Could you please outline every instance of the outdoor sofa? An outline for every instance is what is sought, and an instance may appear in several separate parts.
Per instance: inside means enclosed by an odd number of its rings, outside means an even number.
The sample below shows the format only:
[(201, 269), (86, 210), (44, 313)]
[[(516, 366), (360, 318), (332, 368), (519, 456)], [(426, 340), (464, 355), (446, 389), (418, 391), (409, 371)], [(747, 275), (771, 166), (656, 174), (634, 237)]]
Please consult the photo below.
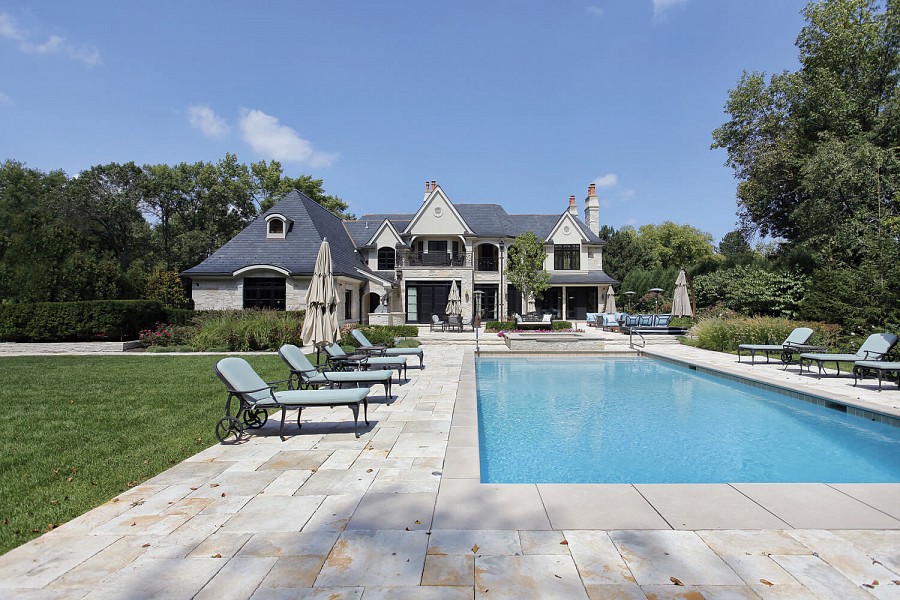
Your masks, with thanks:
[(621, 329), (622, 333), (655, 334), (686, 335), (688, 328), (682, 327), (673, 327), (669, 325), (674, 317), (670, 314), (649, 314), (631, 315), (625, 314), (622, 322)]
[(514, 315), (516, 329), (523, 329), (546, 330), (552, 329), (552, 315), (548, 313), (548, 314), (539, 315), (535, 313), (529, 313), (523, 317), (517, 314)]

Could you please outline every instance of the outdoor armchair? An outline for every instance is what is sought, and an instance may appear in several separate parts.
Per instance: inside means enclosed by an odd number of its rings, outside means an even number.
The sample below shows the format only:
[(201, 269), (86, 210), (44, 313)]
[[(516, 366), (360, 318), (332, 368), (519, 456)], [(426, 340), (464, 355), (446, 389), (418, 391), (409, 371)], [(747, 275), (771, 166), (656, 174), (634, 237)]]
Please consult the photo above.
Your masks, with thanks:
[(435, 329), (440, 328), (441, 331), (443, 331), (445, 326), (445, 322), (439, 318), (436, 314), (432, 314), (432, 321), (430, 331), (435, 331)]
[(327, 371), (319, 367), (314, 366), (297, 345), (285, 344), (279, 349), (278, 354), (288, 366), (290, 371), (288, 382), (289, 389), (293, 389), (295, 381), (298, 390), (303, 386), (307, 388), (320, 386), (341, 387), (346, 384), (351, 384), (357, 386), (379, 383), (384, 385), (386, 398), (390, 401), (391, 397), (392, 370), (359, 371)]
[(855, 363), (859, 361), (881, 361), (897, 343), (898, 339), (897, 335), (888, 333), (876, 333), (870, 335), (856, 353), (801, 353), (799, 361), (802, 374), (804, 363), (811, 369), (811, 365), (814, 361), (818, 367), (818, 375), (820, 379), (824, 370), (823, 363), (828, 362), (835, 362), (837, 366), (837, 375), (840, 376), (840, 363)]
[(388, 348), (385, 346), (372, 344), (360, 329), (352, 329), (351, 334), (355, 341), (361, 345), (356, 349), (365, 353), (377, 354), (380, 349), (381, 355), (392, 356), (417, 356), (420, 362), (420, 368), (423, 367), (423, 360), (424, 354), (422, 348)]
[(740, 344), (738, 347), (738, 362), (741, 362), (742, 351), (749, 352), (751, 359), (751, 364), (755, 364), (755, 353), (764, 353), (768, 364), (770, 358), (770, 354), (775, 353), (782, 354), (782, 360), (787, 363), (790, 358), (784, 356), (785, 351), (790, 352), (789, 346), (801, 346), (807, 344), (813, 333), (812, 328), (802, 327), (798, 327), (793, 330), (781, 344)]
[(367, 402), (368, 388), (321, 390), (295, 390), (277, 391), (276, 382), (266, 383), (244, 359), (237, 357), (228, 357), (218, 361), (213, 368), (216, 375), (225, 385), (228, 391), (225, 415), (216, 425), (216, 437), (223, 443), (235, 443), (241, 439), (245, 427), (260, 428), (266, 423), (269, 409), (281, 409), (279, 436), (284, 441), (283, 429), (287, 409), (298, 409), (297, 421), (298, 427), (302, 427), (300, 420), (303, 408), (320, 407), (348, 406), (354, 415), (354, 432), (358, 438), (358, 415), (360, 403), (364, 406), (364, 418), (367, 425)]
[(398, 375), (398, 380), (401, 376), (405, 379), (409, 379), (406, 375), (406, 357), (402, 356), (389, 356), (379, 357), (362, 354), (349, 355), (337, 343), (324, 347), (331, 363), (339, 368), (350, 368), (360, 370), (364, 370), (372, 368), (381, 369), (397, 369)]

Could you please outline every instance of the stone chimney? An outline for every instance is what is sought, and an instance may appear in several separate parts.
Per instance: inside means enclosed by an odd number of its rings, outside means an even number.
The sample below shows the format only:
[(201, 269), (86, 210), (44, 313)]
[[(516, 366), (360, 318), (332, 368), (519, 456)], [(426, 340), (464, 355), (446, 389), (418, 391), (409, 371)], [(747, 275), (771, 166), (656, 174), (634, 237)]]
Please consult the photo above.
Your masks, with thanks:
[(568, 213), (577, 218), (578, 216), (578, 211), (575, 196), (571, 195), (569, 199)]
[(597, 196), (595, 183), (590, 183), (588, 189), (588, 195), (585, 200), (584, 221), (590, 231), (592, 231), (595, 235), (599, 235), (600, 226), (599, 221), (599, 201)]

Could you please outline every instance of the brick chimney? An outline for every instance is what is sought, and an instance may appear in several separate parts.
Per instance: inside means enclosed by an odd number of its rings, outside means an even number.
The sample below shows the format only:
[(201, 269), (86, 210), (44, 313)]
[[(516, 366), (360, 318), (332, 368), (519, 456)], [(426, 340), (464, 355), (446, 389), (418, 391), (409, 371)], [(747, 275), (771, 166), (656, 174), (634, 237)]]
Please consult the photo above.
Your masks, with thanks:
[(590, 183), (588, 187), (588, 195), (585, 200), (584, 217), (584, 221), (590, 231), (592, 231), (595, 235), (599, 235), (600, 224), (599, 223), (599, 200), (596, 191), (596, 187), (595, 183)]
[(569, 214), (577, 218), (578, 216), (578, 211), (575, 196), (571, 195), (569, 199), (569, 203), (568, 210)]
[(426, 201), (431, 191), (430, 184), (430, 182), (426, 180), (425, 185), (425, 190), (424, 195), (423, 202)]

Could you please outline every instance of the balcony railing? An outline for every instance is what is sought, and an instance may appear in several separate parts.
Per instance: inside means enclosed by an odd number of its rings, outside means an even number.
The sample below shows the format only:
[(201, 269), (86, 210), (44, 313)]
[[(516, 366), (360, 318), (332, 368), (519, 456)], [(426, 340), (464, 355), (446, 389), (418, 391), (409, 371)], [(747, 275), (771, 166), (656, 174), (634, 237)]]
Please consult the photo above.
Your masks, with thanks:
[(499, 263), (498, 259), (495, 257), (488, 257), (486, 258), (480, 258), (476, 260), (477, 271), (497, 272)]
[(398, 256), (398, 262), (400, 267), (409, 268), (421, 268), (444, 267), (464, 268), (471, 267), (471, 254), (467, 253), (437, 252), (421, 253), (410, 253)]

